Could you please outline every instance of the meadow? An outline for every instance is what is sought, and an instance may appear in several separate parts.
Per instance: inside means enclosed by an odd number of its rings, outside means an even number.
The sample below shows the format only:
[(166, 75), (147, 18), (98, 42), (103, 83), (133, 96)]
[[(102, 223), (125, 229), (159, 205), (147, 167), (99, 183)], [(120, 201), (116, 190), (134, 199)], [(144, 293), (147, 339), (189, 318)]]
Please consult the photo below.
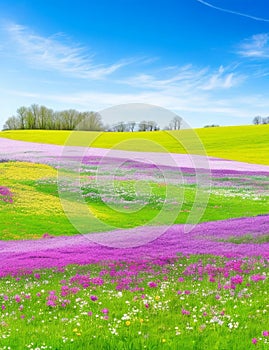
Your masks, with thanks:
[(2, 277), (0, 288), (1, 298), (1, 349), (244, 349), (248, 348), (259, 349), (268, 349), (269, 339), (268, 304), (268, 259), (256, 258), (249, 258), (228, 259), (204, 255), (200, 256), (180, 257), (168, 260), (158, 259), (149, 261), (137, 258), (134, 262), (114, 261), (82, 266), (68, 266), (64, 268), (37, 270), (32, 273), (21, 273), (13, 277)]
[[(210, 156), (229, 159), (257, 164), (264, 164), (269, 165), (269, 160), (268, 156), (269, 148), (268, 139), (269, 125), (249, 125), (245, 126), (237, 126), (206, 128), (195, 129), (191, 130), (167, 131), (145, 132), (112, 132), (108, 133), (100, 132), (90, 132), (76, 131), (77, 138), (72, 139), (75, 145), (88, 146), (102, 148), (110, 148), (133, 151), (145, 151), (160, 152), (160, 146), (165, 151), (175, 153), (188, 153), (199, 154), (201, 151), (200, 146), (194, 143), (193, 149), (187, 151), (184, 144), (192, 145), (194, 133), (200, 139), (207, 155)], [(73, 131), (25, 130), (16, 130), (0, 132), (0, 137), (10, 138), (10, 139), (26, 141), (63, 145), (67, 143)]]
[[(92, 145), (94, 149), (70, 148), (70, 132), (21, 131), (0, 133), (0, 267), (0, 302), (1, 308), (0, 331), (0, 349), (224, 349), (269, 349), (269, 313), (268, 276), (269, 251), (268, 174), (268, 125), (240, 127), (222, 128), (196, 130), (210, 157), (188, 158), (179, 142), (179, 137), (189, 138), (185, 129), (173, 138), (173, 132), (131, 133), (108, 133), (102, 134), (79, 132), (75, 135), (81, 146)], [(149, 153), (160, 151), (160, 146), (168, 152), (164, 155)], [(143, 142), (150, 147), (142, 154)]]

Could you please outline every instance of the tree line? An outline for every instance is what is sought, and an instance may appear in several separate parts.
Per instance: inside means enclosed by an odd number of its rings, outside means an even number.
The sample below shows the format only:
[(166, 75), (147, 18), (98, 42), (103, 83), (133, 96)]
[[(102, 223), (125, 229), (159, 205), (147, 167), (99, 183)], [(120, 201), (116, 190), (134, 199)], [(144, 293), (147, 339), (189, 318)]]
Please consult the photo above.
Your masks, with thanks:
[[(71, 109), (59, 111), (55, 111), (42, 105), (33, 104), (29, 107), (23, 106), (17, 109), (15, 116), (8, 118), (4, 125), (3, 129), (6, 130), (33, 129), (58, 130), (73, 130), (106, 131), (111, 131), (122, 132), (127, 131), (131, 132), (138, 131), (156, 131), (161, 130), (156, 121), (145, 121), (137, 122), (133, 121), (116, 123), (112, 125), (104, 125), (100, 114), (93, 111), (80, 112), (74, 109)], [(182, 118), (176, 115), (164, 129), (165, 130), (180, 130), (182, 123)]]
[(104, 126), (102, 122), (100, 114), (91, 111), (85, 112), (79, 112), (73, 109), (59, 111), (55, 111), (44, 106), (41, 106), (34, 104), (29, 107), (23, 106), (17, 109), (17, 114), (7, 119), (4, 125), (4, 130), (29, 129), (63, 130), (73, 130), (78, 127), (81, 130), (86, 130), (99, 131), (104, 130)]
[(138, 123), (133, 121), (130, 122), (121, 122), (114, 124), (110, 127), (109, 127), (108, 131), (124, 132), (125, 131), (129, 132), (140, 131), (156, 131), (161, 130), (155, 121), (142, 121)]
[(255, 116), (253, 120), (253, 124), (255, 125), (268, 124), (269, 124), (269, 116), (267, 117)]

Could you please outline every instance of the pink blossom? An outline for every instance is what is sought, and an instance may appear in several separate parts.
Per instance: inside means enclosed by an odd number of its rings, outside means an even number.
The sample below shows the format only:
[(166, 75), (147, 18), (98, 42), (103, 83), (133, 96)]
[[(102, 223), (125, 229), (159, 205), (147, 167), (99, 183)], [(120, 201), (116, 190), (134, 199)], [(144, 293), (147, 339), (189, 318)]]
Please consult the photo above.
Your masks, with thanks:
[(56, 305), (55, 301), (51, 300), (48, 300), (46, 304), (47, 306), (52, 307), (56, 307)]
[(187, 309), (182, 309), (182, 312), (181, 310), (182, 315), (190, 315), (190, 311), (186, 310)]
[(19, 295), (15, 295), (15, 297), (14, 298), (17, 303), (20, 303), (21, 301), (21, 297)]
[(152, 281), (148, 283), (148, 286), (151, 288), (156, 288), (157, 287), (157, 283), (156, 283)]
[(257, 275), (252, 275), (251, 278), (252, 281), (255, 282), (261, 281), (266, 279), (266, 276), (259, 274), (255, 274)]

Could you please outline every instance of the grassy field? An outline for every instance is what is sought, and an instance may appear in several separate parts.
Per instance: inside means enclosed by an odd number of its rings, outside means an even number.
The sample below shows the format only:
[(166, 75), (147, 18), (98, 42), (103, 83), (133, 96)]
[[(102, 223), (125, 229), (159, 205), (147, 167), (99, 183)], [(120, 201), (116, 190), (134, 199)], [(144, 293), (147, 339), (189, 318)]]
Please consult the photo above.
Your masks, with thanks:
[[(133, 171), (131, 167), (124, 173), (122, 169), (114, 179), (112, 184), (106, 173), (99, 173), (98, 180), (94, 174), (94, 166), (85, 167), (84, 172), (80, 173), (80, 188), (67, 187), (67, 191), (60, 188), (66, 188), (65, 182), (59, 181), (57, 170), (47, 165), (22, 162), (2, 162), (0, 166), (0, 184), (11, 191), (11, 201), (4, 201), (0, 194), (0, 239), (6, 240), (11, 239), (39, 238), (48, 233), (52, 235), (68, 235), (77, 233), (66, 215), (69, 207), (72, 216), (72, 220), (79, 223), (79, 231), (84, 233), (111, 230), (117, 228), (128, 228), (144, 225), (160, 225), (176, 223), (186, 223), (190, 213), (201, 210), (194, 219), (201, 214), (201, 221), (210, 221), (262, 214), (268, 213), (268, 197), (265, 190), (269, 187), (265, 177), (247, 176), (239, 178), (223, 174), (222, 177), (213, 178), (212, 188), (199, 188), (193, 181), (193, 174), (185, 173), (183, 184), (173, 183), (175, 174), (171, 171), (170, 178), (166, 178), (166, 183), (160, 182), (158, 175), (148, 171), (144, 171), (145, 178), (151, 176), (149, 180), (139, 180), (139, 192), (136, 186), (137, 182), (129, 178)], [(193, 207), (197, 193), (207, 201), (199, 203), (197, 209)], [(68, 176), (68, 181), (75, 179), (77, 175), (71, 172), (64, 171), (64, 176)], [(81, 191), (82, 195), (81, 199), (76, 195)]]
[(0, 132), (0, 137), (29, 141), (62, 145), (66, 143), (76, 145), (90, 146), (100, 148), (109, 148), (138, 151), (161, 151), (179, 153), (206, 154), (211, 156), (253, 163), (269, 165), (269, 125), (253, 125), (249, 126), (238, 126), (226, 127), (204, 128), (191, 130), (169, 131), (123, 133), (117, 132), (106, 133), (90, 132), (77, 132), (70, 137), (71, 131), (54, 131), (36, 130), (32, 131), (26, 130)]
[(145, 349), (182, 349), (186, 350), (223, 349), (237, 350), (242, 349), (268, 349), (269, 340), (268, 301), (268, 261), (261, 259), (228, 259), (206, 256), (183, 257), (171, 261), (159, 260), (152, 262), (141, 261), (129, 262), (113, 262), (83, 266), (70, 266), (60, 269), (51, 269), (36, 271), (18, 276), (2, 278), (0, 286), (0, 295), (2, 312), (0, 349), (77, 349), (126, 350)]

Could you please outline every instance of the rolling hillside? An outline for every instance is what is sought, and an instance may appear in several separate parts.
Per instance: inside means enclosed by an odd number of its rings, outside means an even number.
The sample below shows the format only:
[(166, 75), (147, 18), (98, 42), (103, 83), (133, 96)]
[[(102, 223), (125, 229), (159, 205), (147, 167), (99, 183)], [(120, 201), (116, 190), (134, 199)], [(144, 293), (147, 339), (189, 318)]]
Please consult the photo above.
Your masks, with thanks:
[(253, 125), (249, 126), (239, 126), (208, 128), (203, 128), (191, 130), (169, 131), (145, 132), (125, 132), (121, 133), (115, 132), (88, 132), (76, 131), (77, 132), (66, 131), (26, 130), (6, 131), (0, 132), (0, 137), (26, 141), (64, 145), (64, 144), (75, 145), (90, 146), (100, 148), (112, 148), (125, 150), (182, 153), (205, 154), (210, 156), (253, 163), (269, 165), (269, 125)]

